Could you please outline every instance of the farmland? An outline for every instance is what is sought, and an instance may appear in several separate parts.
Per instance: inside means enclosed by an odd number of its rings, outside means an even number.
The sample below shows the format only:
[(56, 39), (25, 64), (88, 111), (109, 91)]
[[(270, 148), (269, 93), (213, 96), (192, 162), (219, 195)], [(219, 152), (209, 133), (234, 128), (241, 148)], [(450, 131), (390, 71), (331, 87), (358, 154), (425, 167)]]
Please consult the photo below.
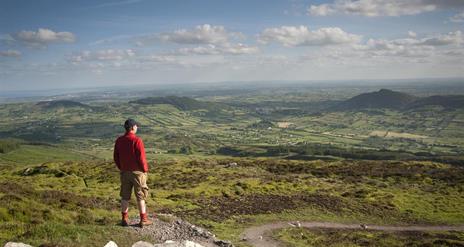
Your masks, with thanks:
[[(181, 91), (149, 92), (103, 100), (93, 94), (76, 95), (70, 99), (62, 99), (63, 96), (28, 102), (14, 102), (0, 105), (0, 170), (1, 198), (6, 203), (0, 206), (0, 243), (12, 240), (34, 244), (57, 244), (65, 246), (104, 245), (112, 235), (121, 247), (134, 242), (135, 237), (124, 238), (118, 225), (119, 174), (112, 161), (113, 141), (122, 133), (124, 120), (131, 116), (141, 122), (138, 134), (144, 141), (151, 170), (149, 174), (150, 199), (148, 205), (153, 212), (171, 213), (208, 229), (223, 239), (229, 239), (237, 246), (248, 246), (239, 236), (247, 227), (283, 220), (318, 221), (388, 225), (460, 225), (464, 223), (464, 167), (464, 108), (439, 104), (407, 105), (402, 108), (380, 107), (341, 109), (337, 107), (356, 95), (373, 92), (389, 92), (370, 87), (348, 88), (329, 87), (317, 89), (301, 85), (278, 90), (262, 89), (243, 91), (228, 89), (204, 91), (193, 88)], [(273, 233), (274, 238), (290, 246), (320, 245), (330, 241), (341, 244), (377, 243), (399, 245), (403, 243), (427, 244), (435, 241), (463, 243), (462, 233), (450, 232), (394, 235), (390, 233), (315, 229), (282, 229)], [(447, 95), (448, 91), (409, 86), (403, 91), (419, 98), (435, 94)]]

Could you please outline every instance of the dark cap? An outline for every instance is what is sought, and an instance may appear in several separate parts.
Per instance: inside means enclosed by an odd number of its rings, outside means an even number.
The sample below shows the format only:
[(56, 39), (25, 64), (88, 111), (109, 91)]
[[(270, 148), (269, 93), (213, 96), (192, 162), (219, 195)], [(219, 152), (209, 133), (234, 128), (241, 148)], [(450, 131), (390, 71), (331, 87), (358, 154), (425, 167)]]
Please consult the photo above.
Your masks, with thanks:
[(130, 118), (126, 120), (124, 124), (124, 128), (128, 131), (129, 130), (135, 125), (140, 126), (140, 123), (136, 121), (133, 119)]

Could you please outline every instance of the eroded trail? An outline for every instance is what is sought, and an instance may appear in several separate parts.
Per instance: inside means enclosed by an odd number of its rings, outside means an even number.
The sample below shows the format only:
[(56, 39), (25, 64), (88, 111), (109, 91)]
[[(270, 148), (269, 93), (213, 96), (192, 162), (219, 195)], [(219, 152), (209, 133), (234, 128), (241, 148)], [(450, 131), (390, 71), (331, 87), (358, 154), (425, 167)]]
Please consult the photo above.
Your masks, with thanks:
[[(296, 222), (275, 222), (246, 229), (242, 234), (242, 238), (247, 240), (245, 241), (254, 247), (275, 247), (279, 245), (279, 242), (275, 241), (274, 239), (270, 238), (268, 233), (273, 230), (295, 226)], [(431, 225), (409, 226), (388, 226), (368, 225), (367, 229), (371, 230), (388, 231), (464, 231), (464, 225), (456, 226), (443, 226)], [(347, 224), (327, 222), (300, 222), (301, 227), (310, 228), (318, 228), (341, 229), (354, 229), (365, 230), (360, 224)]]

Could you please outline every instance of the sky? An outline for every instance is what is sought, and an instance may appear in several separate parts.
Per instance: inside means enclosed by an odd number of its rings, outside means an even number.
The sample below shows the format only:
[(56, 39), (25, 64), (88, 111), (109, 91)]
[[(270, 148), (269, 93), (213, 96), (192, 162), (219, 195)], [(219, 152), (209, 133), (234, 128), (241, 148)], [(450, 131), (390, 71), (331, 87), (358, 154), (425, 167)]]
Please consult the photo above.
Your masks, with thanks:
[(182, 0), (159, 1), (151, 0), (87, 0), (73, 1), (51, 0), (0, 0), (0, 91), (143, 85), (236, 81), (257, 81), (330, 80), (434, 78), (464, 78), (464, 0), (281, 0)]

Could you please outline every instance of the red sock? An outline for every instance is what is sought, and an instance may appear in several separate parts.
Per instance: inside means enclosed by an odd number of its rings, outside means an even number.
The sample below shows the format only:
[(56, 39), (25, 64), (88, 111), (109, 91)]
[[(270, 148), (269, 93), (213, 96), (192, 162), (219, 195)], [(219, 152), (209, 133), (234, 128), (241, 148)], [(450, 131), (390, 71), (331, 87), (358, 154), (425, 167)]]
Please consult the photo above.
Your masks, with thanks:
[(140, 219), (144, 220), (147, 219), (147, 214), (145, 213), (140, 213)]

